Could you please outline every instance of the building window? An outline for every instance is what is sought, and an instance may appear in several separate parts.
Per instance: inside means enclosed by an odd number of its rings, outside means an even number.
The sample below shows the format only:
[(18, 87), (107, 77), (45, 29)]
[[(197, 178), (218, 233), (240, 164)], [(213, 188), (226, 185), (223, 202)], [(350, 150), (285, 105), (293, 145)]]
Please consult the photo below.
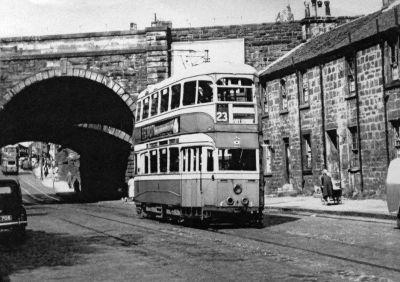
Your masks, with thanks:
[(308, 171), (312, 170), (312, 158), (311, 139), (311, 134), (304, 134), (303, 137), (303, 160), (303, 171)]
[(391, 144), (392, 152), (391, 157), (392, 159), (400, 157), (400, 120), (393, 120), (392, 122), (391, 120), (392, 129), (391, 140)]
[(355, 57), (353, 56), (350, 56), (346, 57), (346, 66), (347, 80), (348, 94), (351, 95), (355, 94), (356, 89), (356, 85), (355, 66)]
[(264, 175), (268, 175), (272, 174), (272, 147), (269, 140), (265, 140), (263, 146), (264, 165)]
[(268, 115), (269, 111), (268, 113), (268, 101), (267, 92), (267, 88), (266, 84), (262, 84), (264, 85), (261, 85), (261, 89), (263, 97), (264, 107), (264, 114)]
[(349, 131), (351, 136), (351, 141), (350, 148), (351, 154), (350, 152), (351, 160), (351, 167), (356, 168), (354, 167), (359, 167), (359, 149), (358, 130), (356, 126), (352, 127), (349, 127)]
[(286, 81), (285, 79), (281, 79), (280, 82), (280, 87), (281, 105), (281, 110), (283, 111), (287, 111), (288, 109), (288, 100), (287, 96)]
[(309, 73), (308, 73), (305, 71), (300, 73), (300, 92), (301, 90), (300, 97), (300, 104), (308, 104), (309, 102)]
[(395, 36), (392, 37), (395, 39), (388, 40), (385, 44), (385, 61), (386, 83), (390, 83), (394, 81), (399, 80), (399, 53), (398, 38)]

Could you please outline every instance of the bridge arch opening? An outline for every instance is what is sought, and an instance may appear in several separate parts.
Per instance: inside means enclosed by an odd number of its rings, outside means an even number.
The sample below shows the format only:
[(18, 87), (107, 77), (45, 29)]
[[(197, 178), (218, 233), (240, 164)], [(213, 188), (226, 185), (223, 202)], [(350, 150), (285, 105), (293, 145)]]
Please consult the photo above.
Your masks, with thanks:
[(23, 87), (18, 86), (11, 90), (7, 102), (0, 112), (0, 146), (26, 141), (38, 141), (55, 143), (71, 149), (80, 154), (81, 196), (84, 200), (92, 200), (113, 199), (119, 196), (118, 189), (124, 185), (128, 159), (131, 151), (131, 139), (134, 122), (132, 113), (134, 102), (119, 85), (106, 80), (100, 75), (87, 74), (81, 75), (52, 76), (47, 73), (46, 77), (37, 75), (33, 78), (43, 78), (35, 80), (26, 80)]

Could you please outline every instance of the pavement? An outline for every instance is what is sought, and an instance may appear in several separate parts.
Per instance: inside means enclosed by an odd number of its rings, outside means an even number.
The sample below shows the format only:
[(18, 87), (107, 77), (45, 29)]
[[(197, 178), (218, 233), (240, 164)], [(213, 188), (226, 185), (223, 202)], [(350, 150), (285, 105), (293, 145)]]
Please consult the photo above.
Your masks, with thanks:
[(352, 199), (342, 198), (342, 204), (336, 204), (330, 203), (327, 205), (323, 205), (320, 197), (308, 196), (296, 196), (289, 196), (279, 197), (265, 196), (265, 208), (264, 212), (267, 213), (276, 210), (290, 212), (306, 212), (320, 214), (328, 214), (348, 216), (355, 216), (376, 218), (383, 219), (396, 219), (396, 214), (389, 213), (386, 201), (381, 199)]
[[(69, 187), (68, 183), (66, 181), (56, 180), (52, 174), (53, 173), (49, 173), (49, 175), (40, 181), (42, 182), (42, 183), (45, 187), (53, 189), (55, 194), (60, 193), (73, 193), (74, 191), (73, 189)], [(40, 179), (41, 175), (40, 168), (33, 168), (32, 170), (35, 176), (39, 179)]]

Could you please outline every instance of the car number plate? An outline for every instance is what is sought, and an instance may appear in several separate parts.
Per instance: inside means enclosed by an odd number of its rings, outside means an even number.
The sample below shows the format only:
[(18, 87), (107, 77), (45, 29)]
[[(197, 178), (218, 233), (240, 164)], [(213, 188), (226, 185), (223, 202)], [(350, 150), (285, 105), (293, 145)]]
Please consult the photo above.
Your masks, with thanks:
[(0, 221), (10, 221), (12, 219), (11, 215), (4, 215), (0, 216)]

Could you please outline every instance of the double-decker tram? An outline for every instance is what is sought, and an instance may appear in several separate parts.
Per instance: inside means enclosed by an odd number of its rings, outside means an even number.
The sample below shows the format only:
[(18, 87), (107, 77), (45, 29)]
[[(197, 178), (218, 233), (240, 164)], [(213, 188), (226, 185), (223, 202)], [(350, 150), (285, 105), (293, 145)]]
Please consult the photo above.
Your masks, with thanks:
[(226, 218), (235, 219), (261, 220), (263, 205), (263, 191), (260, 187), (260, 156), (258, 136), (258, 113), (255, 83), (257, 79), (257, 72), (253, 67), (246, 65), (206, 63), (188, 70), (182, 75), (174, 76), (148, 88), (139, 94), (137, 103), (135, 137), (135, 191), (134, 198), (138, 211), (153, 217), (210, 220)]

